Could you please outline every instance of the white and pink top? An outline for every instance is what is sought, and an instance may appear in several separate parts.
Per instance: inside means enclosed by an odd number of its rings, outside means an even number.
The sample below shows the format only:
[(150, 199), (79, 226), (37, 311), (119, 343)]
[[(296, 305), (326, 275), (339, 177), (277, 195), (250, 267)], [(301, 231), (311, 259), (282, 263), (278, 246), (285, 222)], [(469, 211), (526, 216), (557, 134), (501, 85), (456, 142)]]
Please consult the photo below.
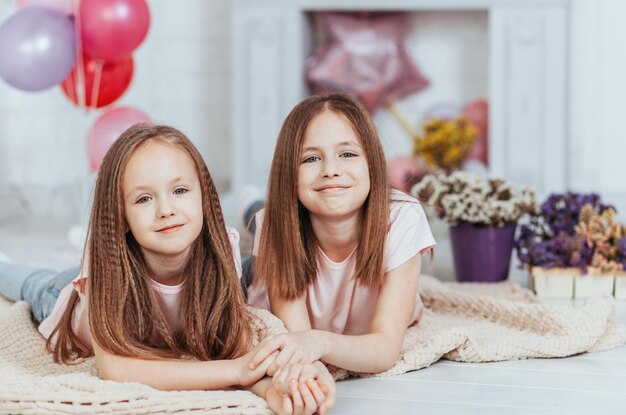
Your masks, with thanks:
[[(71, 284), (62, 289), (51, 314), (39, 326), (39, 332), (47, 339), (62, 316), (67, 306), (72, 290), (77, 290), (80, 299), (74, 310), (72, 318), (72, 326), (75, 333), (88, 344), (91, 350), (93, 349), (89, 323), (87, 301), (84, 291), (87, 276), (78, 275)], [(172, 331), (179, 331), (182, 321), (179, 311), (180, 294), (184, 285), (184, 281), (180, 284), (172, 286), (161, 284), (151, 279), (151, 284), (157, 295), (157, 300)], [(228, 237), (233, 253), (238, 278), (241, 278), (241, 260), (239, 246), (239, 234), (235, 229), (227, 228)]]
[[(316, 281), (307, 287), (306, 296), (307, 308), (312, 328), (341, 334), (356, 335), (369, 333), (378, 296), (378, 289), (362, 286), (355, 280), (356, 249), (343, 261), (338, 263), (333, 261), (320, 249)], [(387, 240), (385, 269), (387, 273), (402, 265), (417, 254), (426, 252), (436, 244), (431, 232), (425, 213), (420, 203), (415, 198), (394, 190), (391, 195), (390, 218), (390, 227)], [(265, 286), (253, 283), (248, 290), (248, 304), (270, 310), (269, 300)], [(256, 216), (257, 227), (253, 249), (253, 255), (257, 255), (264, 212), (262, 209)], [(412, 322), (418, 321), (422, 313), (423, 304), (418, 294), (412, 316)]]

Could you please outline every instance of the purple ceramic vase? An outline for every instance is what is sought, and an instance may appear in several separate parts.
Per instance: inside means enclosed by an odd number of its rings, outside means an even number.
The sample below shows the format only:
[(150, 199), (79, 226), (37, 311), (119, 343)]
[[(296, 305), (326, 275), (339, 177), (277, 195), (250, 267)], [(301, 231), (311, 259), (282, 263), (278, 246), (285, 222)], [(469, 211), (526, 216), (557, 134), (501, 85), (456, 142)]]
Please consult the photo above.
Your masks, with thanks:
[(455, 267), (456, 279), (461, 282), (493, 282), (505, 280), (508, 276), (516, 224), (499, 227), (478, 226), (471, 223), (463, 222), (456, 226), (450, 226), (449, 231)]

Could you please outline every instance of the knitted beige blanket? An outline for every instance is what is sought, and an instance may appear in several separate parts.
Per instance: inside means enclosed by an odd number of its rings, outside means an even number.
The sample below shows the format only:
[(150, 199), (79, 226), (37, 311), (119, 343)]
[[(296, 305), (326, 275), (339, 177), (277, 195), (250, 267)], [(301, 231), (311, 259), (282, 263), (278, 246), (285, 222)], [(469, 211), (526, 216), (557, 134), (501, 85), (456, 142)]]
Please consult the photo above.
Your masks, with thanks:
[[(626, 330), (611, 318), (613, 299), (595, 299), (578, 309), (552, 307), (538, 304), (530, 292), (508, 282), (490, 285), (470, 284), (443, 284), (431, 277), (423, 276), (420, 289), (426, 309), (420, 324), (408, 329), (400, 359), (392, 369), (376, 376), (388, 376), (426, 367), (442, 358), (465, 362), (482, 362), (529, 358), (563, 357), (583, 352), (598, 351), (616, 347), (626, 342)], [(247, 391), (163, 392), (135, 383), (125, 384), (99, 380), (93, 357), (73, 366), (55, 365), (44, 347), (44, 341), (31, 321), (27, 305), (23, 303), (10, 304), (5, 301), (0, 304), (0, 414), (19, 413), (128, 414), (185, 413), (264, 414), (271, 413), (263, 400)], [(257, 340), (284, 330), (280, 321), (267, 312), (254, 309)], [(333, 370), (339, 380), (349, 375), (364, 376), (339, 370)]]

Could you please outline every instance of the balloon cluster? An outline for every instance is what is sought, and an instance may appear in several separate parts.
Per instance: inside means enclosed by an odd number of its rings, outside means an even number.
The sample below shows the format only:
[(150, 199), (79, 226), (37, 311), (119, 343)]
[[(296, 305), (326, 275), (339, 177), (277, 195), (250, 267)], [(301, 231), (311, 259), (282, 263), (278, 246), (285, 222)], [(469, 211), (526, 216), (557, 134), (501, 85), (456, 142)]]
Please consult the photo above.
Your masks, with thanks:
[[(0, 25), (0, 77), (10, 85), (24, 91), (41, 91), (59, 85), (66, 97), (76, 105), (88, 108), (101, 108), (118, 100), (128, 88), (132, 80), (134, 67), (132, 53), (142, 42), (146, 36), (150, 25), (150, 13), (145, 0), (15, 0), (17, 12)], [(95, 121), (88, 135), (88, 155), (91, 169), (95, 171), (99, 168), (102, 158), (118, 134), (135, 123), (151, 121), (144, 113), (132, 108), (120, 107), (106, 112)]]

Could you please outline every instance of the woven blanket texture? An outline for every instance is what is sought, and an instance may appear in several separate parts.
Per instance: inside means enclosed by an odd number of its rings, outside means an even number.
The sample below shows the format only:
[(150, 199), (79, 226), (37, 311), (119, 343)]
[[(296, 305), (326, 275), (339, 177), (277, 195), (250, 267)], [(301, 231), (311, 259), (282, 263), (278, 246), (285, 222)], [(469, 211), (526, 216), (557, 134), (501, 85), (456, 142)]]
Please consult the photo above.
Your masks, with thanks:
[[(483, 362), (530, 358), (562, 357), (585, 352), (604, 350), (620, 346), (626, 342), (626, 329), (612, 319), (613, 299), (596, 297), (580, 308), (547, 306), (538, 303), (530, 292), (513, 283), (477, 284), (442, 283), (432, 277), (422, 276), (420, 290), (426, 309), (423, 317), (418, 325), (410, 327), (404, 341), (401, 357), (393, 368), (376, 376), (389, 376), (426, 367), (442, 358), (463, 362)], [(271, 414), (264, 400), (247, 391), (214, 391), (162, 392), (140, 384), (111, 382), (98, 379), (93, 357), (74, 365), (56, 365), (45, 349), (45, 342), (31, 321), (27, 304), (22, 302), (11, 304), (0, 299), (0, 414), (24, 413), (87, 414), (143, 414), (174, 413)], [(252, 319), (257, 340), (285, 331), (282, 323), (266, 311), (251, 309), (258, 318)], [(331, 368), (337, 380), (351, 376), (370, 376)]]

